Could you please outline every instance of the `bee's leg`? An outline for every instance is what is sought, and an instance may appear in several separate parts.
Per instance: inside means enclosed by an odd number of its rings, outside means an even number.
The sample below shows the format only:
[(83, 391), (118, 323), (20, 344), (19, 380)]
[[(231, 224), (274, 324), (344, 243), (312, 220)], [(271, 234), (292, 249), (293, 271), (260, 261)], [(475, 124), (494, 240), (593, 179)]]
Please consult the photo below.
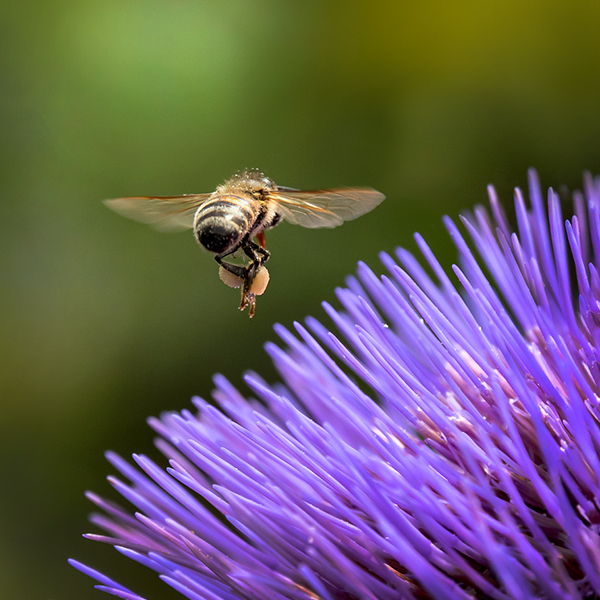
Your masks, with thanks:
[(241, 247), (245, 254), (250, 258), (252, 262), (247, 268), (247, 272), (242, 289), (242, 293), (240, 309), (242, 310), (250, 304), (250, 317), (254, 314), (255, 299), (254, 295), (249, 291), (258, 271), (266, 262), (271, 254), (265, 249), (247, 239)]
[(270, 256), (270, 252), (265, 248), (260, 246), (249, 240), (242, 246), (242, 249), (247, 256), (251, 259), (256, 266), (256, 270), (257, 270), (266, 263)]
[(254, 313), (254, 301), (253, 296), (255, 295), (249, 293), (246, 283), (247, 281), (250, 267), (247, 267), (233, 264), (223, 261), (223, 257), (228, 255), (229, 253), (225, 255), (216, 255), (214, 258), (221, 267), (239, 278), (243, 282), (242, 287), (242, 297), (240, 306), (240, 310), (244, 310), (249, 303), (251, 307), (250, 316), (251, 318)]
[(266, 263), (270, 256), (270, 252), (251, 241), (247, 240), (245, 244), (242, 245), (242, 249), (247, 256), (251, 259), (252, 263), (247, 267), (248, 273), (246, 278), (248, 287), (250, 287), (259, 269)]
[(218, 264), (226, 270), (240, 278), (240, 279), (245, 280), (247, 276), (248, 272), (248, 267), (237, 265), (227, 262), (223, 261), (222, 259), (232, 254), (238, 250), (239, 246), (225, 253), (218, 254), (214, 257)]
[(257, 242), (258, 240), (259, 244), (262, 249), (266, 249), (266, 243), (264, 230), (259, 232), (256, 236)]
[(222, 267), (226, 270), (240, 278), (240, 279), (245, 280), (247, 276), (248, 268), (242, 266), (236, 265), (223, 261), (221, 257), (215, 255), (215, 259), (221, 267)]

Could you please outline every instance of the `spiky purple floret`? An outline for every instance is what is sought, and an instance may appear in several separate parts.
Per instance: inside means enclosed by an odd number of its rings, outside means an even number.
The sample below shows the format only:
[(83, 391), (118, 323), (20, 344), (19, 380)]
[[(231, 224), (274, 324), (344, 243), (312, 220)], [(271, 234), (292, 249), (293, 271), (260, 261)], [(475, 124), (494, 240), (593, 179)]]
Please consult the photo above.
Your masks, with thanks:
[[(600, 594), (600, 407), (600, 280), (597, 269), (600, 256), (600, 182), (585, 177), (585, 195), (574, 195), (575, 217), (563, 224), (559, 197), (550, 189), (547, 214), (536, 174), (530, 174), (530, 209), (517, 189), (515, 198), (518, 232), (512, 233), (493, 189), (489, 188), (491, 216), (482, 207), (462, 218), (479, 260), (450, 218), (445, 222), (461, 256), (454, 272), (463, 289), (457, 289), (420, 236), (415, 238), (436, 280), (406, 250), (397, 250), (398, 263), (388, 255), (380, 256), (390, 275), (378, 277), (363, 263), (337, 296), (344, 310), (324, 307), (342, 335), (337, 337), (314, 319), (295, 325), (296, 335), (277, 325), (276, 330), (288, 348), (266, 346), (285, 383), (271, 386), (252, 373), (245, 380), (260, 401), (244, 399), (222, 376), (216, 376), (214, 398), (221, 410), (195, 397), (197, 412), (167, 413), (149, 423), (160, 436), (156, 445), (171, 461), (166, 471), (144, 456), (134, 456), (136, 468), (110, 452), (107, 458), (130, 483), (112, 477), (109, 482), (139, 511), (134, 514), (89, 493), (102, 512), (91, 520), (109, 535), (89, 537), (115, 545), (120, 552), (158, 572), (162, 579), (190, 599), (472, 599), (590, 598)], [(100, 588), (121, 598), (140, 598), (97, 572), (74, 561), (75, 566), (102, 583)]]

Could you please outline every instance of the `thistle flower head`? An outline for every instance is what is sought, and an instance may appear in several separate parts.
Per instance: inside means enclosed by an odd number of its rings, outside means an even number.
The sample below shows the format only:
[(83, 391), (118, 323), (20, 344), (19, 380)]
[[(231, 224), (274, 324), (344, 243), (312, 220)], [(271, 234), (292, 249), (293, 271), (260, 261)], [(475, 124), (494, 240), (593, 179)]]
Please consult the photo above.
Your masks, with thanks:
[[(109, 452), (108, 459), (128, 482), (111, 476), (110, 482), (137, 512), (88, 494), (102, 512), (91, 518), (108, 535), (91, 535), (157, 572), (161, 579), (190, 599), (390, 600), (395, 599), (573, 599), (600, 597), (600, 277), (600, 182), (585, 177), (585, 194), (574, 194), (574, 216), (564, 223), (558, 196), (550, 189), (546, 203), (534, 172), (529, 172), (530, 206), (518, 189), (515, 195), (517, 231), (513, 232), (491, 187), (491, 214), (481, 207), (462, 218), (466, 238), (449, 218), (445, 222), (460, 254), (454, 285), (420, 235), (415, 238), (433, 277), (406, 250), (380, 257), (388, 273), (378, 278), (364, 263), (337, 296), (343, 310), (324, 305), (338, 332), (333, 334), (313, 318), (295, 326), (295, 333), (276, 327), (286, 349), (270, 343), (267, 348), (284, 382), (270, 386), (253, 373), (245, 378), (257, 399), (246, 399), (221, 376), (215, 377), (214, 405), (195, 397), (196, 412), (169, 413), (149, 420), (170, 466), (165, 470), (144, 456), (134, 456), (135, 466)], [(140, 597), (90, 568), (73, 561), (75, 566), (98, 580), (105, 591), (132, 600)]]

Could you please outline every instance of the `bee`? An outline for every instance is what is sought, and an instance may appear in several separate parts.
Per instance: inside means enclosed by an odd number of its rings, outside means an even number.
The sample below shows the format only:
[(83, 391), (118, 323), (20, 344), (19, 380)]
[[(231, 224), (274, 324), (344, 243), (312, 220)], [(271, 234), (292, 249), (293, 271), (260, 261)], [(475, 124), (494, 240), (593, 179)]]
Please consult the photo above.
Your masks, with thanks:
[[(270, 257), (265, 245), (265, 231), (273, 228), (283, 220), (308, 228), (332, 228), (369, 212), (386, 198), (383, 194), (372, 188), (342, 188), (325, 190), (303, 191), (277, 185), (258, 170), (252, 169), (237, 173), (211, 193), (161, 197), (135, 197), (106, 200), (105, 204), (117, 213), (140, 222), (147, 223), (161, 230), (180, 230), (192, 228), (197, 242), (213, 254), (220, 267), (239, 279), (242, 290), (241, 310), (250, 305), (250, 318), (254, 313), (255, 300), (252, 285), (257, 275)], [(224, 259), (233, 255), (240, 250), (250, 261), (244, 265), (238, 265)]]

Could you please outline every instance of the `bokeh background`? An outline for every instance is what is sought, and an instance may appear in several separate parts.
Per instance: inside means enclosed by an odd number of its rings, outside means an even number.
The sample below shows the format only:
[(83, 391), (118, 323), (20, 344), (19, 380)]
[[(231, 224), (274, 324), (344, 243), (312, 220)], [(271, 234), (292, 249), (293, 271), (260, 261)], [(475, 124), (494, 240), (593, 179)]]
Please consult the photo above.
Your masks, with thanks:
[[(485, 200), (485, 186), (492, 181), (508, 201), (514, 185), (526, 185), (526, 168), (536, 166), (544, 185), (579, 187), (583, 169), (600, 172), (600, 3), (576, 1), (308, 0), (299, 3), (270, 0), (25, 0), (0, 4), (0, 559), (0, 599), (100, 599), (90, 580), (66, 565), (67, 557), (79, 558), (153, 599), (177, 597), (163, 583), (110, 548), (81, 539), (91, 506), (82, 495), (87, 488), (116, 499), (104, 477), (111, 472), (103, 451), (155, 453), (146, 416), (189, 406), (192, 395), (210, 396), (212, 373), (221, 372), (243, 388), (242, 372), (252, 368), (271, 381), (277, 377), (261, 346), (274, 338), (272, 323), (290, 324), (310, 314), (326, 320), (319, 302), (336, 300), (334, 290), (362, 259), (379, 271), (378, 252), (402, 245), (413, 249), (412, 233), (420, 230), (447, 266), (455, 255), (440, 220)], [(115, 196), (206, 192), (243, 167), (260, 167), (279, 184), (300, 188), (371, 185), (389, 197), (375, 212), (335, 230), (307, 230), (283, 224), (269, 235), (271, 283), (252, 320), (237, 310), (238, 293), (220, 283), (212, 256), (200, 250), (190, 234), (161, 234), (109, 212), (99, 201)]]

